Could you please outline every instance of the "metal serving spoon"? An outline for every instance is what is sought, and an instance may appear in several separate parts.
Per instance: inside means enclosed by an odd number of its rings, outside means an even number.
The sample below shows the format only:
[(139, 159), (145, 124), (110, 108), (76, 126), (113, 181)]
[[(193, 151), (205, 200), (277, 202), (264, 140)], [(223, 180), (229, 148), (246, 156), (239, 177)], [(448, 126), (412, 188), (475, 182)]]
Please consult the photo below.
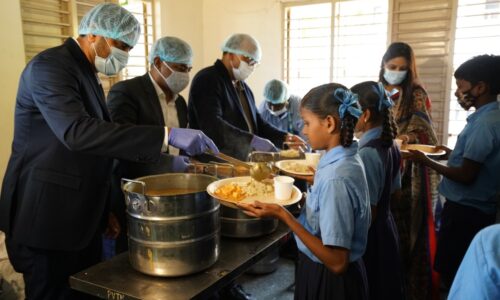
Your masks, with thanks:
[(223, 160), (236, 166), (241, 166), (249, 170), (250, 176), (257, 181), (261, 181), (268, 178), (272, 174), (272, 170), (271, 166), (267, 163), (263, 162), (258, 162), (250, 164), (225, 154), (221, 153), (216, 154), (208, 151), (204, 153), (214, 156)]

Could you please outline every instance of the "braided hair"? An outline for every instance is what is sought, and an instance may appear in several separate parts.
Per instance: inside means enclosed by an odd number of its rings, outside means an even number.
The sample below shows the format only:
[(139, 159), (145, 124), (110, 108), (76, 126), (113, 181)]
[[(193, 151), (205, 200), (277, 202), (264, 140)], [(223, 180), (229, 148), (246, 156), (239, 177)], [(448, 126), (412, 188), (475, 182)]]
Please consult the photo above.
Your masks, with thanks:
[[(330, 83), (319, 86), (312, 89), (305, 95), (301, 102), (301, 107), (306, 109), (323, 119), (330, 115), (340, 120), (340, 142), (343, 147), (348, 147), (353, 143), (354, 133), (354, 129), (358, 119), (359, 118), (348, 111), (346, 111), (341, 118), (340, 108), (343, 104), (340, 96), (336, 95), (337, 90), (343, 94), (348, 93), (350, 94), (349, 90), (343, 85), (335, 83)], [(359, 105), (355, 102), (348, 107), (354, 109), (359, 109)]]
[(392, 110), (388, 104), (382, 106), (380, 101), (384, 100), (388, 101), (386, 93), (381, 84), (373, 81), (367, 81), (355, 85), (351, 89), (353, 92), (358, 94), (359, 98), (359, 102), (362, 109), (364, 111), (368, 109), (373, 117), (374, 121), (382, 124), (382, 132), (381, 137), (383, 147), (389, 147), (393, 145), (393, 141), (397, 134), (397, 126), (394, 120)]

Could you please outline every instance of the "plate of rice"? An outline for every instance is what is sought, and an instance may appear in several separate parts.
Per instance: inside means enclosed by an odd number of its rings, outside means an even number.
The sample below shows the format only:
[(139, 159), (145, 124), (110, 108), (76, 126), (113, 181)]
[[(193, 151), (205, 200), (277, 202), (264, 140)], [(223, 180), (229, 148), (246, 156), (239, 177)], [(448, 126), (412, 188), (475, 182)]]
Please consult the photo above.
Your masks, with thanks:
[(236, 203), (252, 203), (256, 200), (265, 203), (273, 203), (285, 206), (293, 205), (302, 199), (302, 194), (296, 186), (293, 186), (292, 194), (290, 198), (286, 200), (277, 200), (274, 196), (274, 188), (272, 179), (265, 180), (261, 182), (255, 180), (248, 176), (242, 176), (223, 179), (214, 182), (207, 186), (207, 191), (209, 195), (219, 200), (223, 205), (238, 209), (239, 209)]

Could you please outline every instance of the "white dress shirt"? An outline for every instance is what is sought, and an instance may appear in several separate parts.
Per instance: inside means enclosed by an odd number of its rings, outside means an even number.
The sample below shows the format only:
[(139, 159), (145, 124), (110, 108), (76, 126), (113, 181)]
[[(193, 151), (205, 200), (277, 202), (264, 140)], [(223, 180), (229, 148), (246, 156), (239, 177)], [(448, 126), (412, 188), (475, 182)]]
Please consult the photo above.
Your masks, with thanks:
[[(166, 127), (173, 128), (179, 128), (179, 123), (175, 101), (179, 95), (174, 95), (174, 97), (171, 101), (167, 102), (165, 94), (159, 85), (155, 81), (151, 75), (151, 73), (148, 73), (156, 92), (159, 100), (165, 125)], [(169, 154), (174, 155), (179, 155), (179, 149), (168, 145)], [(167, 149), (162, 149), (165, 150)]]

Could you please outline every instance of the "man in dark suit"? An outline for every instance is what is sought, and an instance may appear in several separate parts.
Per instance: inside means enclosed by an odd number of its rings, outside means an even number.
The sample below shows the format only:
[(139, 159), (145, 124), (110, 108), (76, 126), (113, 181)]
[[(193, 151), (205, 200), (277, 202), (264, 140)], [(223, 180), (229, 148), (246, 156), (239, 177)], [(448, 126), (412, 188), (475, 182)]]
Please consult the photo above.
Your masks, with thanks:
[(105, 104), (104, 93), (96, 73), (116, 74), (127, 64), (129, 51), (138, 41), (141, 26), (132, 14), (118, 5), (107, 3), (98, 5), (83, 17), (79, 29), (80, 36), (76, 39), (69, 38), (63, 45), (43, 51), (30, 61), (21, 75), (16, 102), (14, 138), (12, 152), (4, 178), (0, 200), (0, 229), (7, 234), (6, 245), (10, 260), (15, 270), (23, 274), (26, 298), (31, 299), (76, 299), (82, 296), (69, 289), (68, 276), (100, 261), (101, 233), (108, 217), (108, 197), (112, 158), (144, 162), (154, 162), (159, 159), (162, 146), (173, 145), (194, 154), (205, 151), (210, 146), (217, 151), (213, 143), (200, 132), (159, 126), (142, 126), (112, 123)]
[[(150, 71), (143, 75), (132, 79), (119, 82), (112, 87), (108, 95), (107, 104), (113, 122), (143, 125), (156, 125), (183, 128), (187, 128), (187, 105), (185, 100), (179, 93), (186, 88), (189, 82), (189, 71), (191, 70), (193, 53), (191, 47), (184, 41), (175, 37), (163, 37), (156, 41), (151, 50), (150, 59)], [(127, 244), (126, 219), (124, 196), (120, 186), (122, 177), (132, 179), (143, 176), (171, 172), (184, 172), (187, 168), (187, 157), (178, 155), (180, 150), (169, 146), (166, 151), (169, 155), (162, 155), (158, 163), (148, 164), (119, 160), (115, 160), (114, 165), (111, 198), (112, 211), (117, 218), (122, 230), (116, 240), (116, 254), (128, 250)]]
[(280, 148), (285, 140), (293, 142), (304, 142), (298, 136), (292, 135), (278, 129), (261, 118), (256, 107), (253, 93), (244, 80), (250, 76), (261, 57), (261, 51), (258, 42), (248, 34), (234, 34), (227, 39), (222, 48), (223, 54), (222, 59), (216, 61), (214, 65), (199, 71), (194, 78), (191, 85), (188, 108), (190, 128), (200, 129), (213, 139), (222, 152), (246, 161), (249, 152), (253, 150), (262, 151), (276, 151), (276, 147)]

